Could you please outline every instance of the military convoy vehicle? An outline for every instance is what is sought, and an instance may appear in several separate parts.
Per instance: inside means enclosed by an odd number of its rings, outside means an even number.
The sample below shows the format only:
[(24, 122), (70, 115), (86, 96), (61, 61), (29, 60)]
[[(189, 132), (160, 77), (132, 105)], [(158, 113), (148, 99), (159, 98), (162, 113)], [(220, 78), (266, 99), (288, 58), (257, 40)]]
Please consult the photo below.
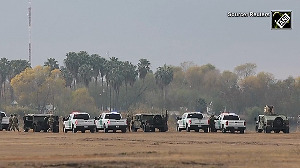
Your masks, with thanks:
[(49, 117), (53, 116), (54, 121), (53, 124), (53, 131), (54, 133), (58, 133), (59, 131), (59, 117), (51, 114), (28, 114), (23, 117), (24, 123), (24, 132), (28, 132), (31, 129), (33, 129), (34, 132), (39, 132), (41, 131), (46, 132), (48, 131), (50, 127), (48, 122), (49, 118)]
[(162, 115), (154, 114), (136, 114), (133, 119), (131, 128), (133, 132), (136, 132), (138, 129), (143, 128), (141, 129), (145, 132), (155, 132), (156, 127), (160, 132), (164, 132), (168, 131), (167, 118), (168, 120), (167, 114), (166, 112), (166, 116)]
[(283, 115), (275, 114), (274, 111), (274, 106), (272, 106), (266, 105), (264, 108), (264, 115), (259, 115), (258, 118), (255, 118), (256, 122), (256, 126), (255, 128), (256, 132), (260, 133), (262, 132), (266, 133), (270, 133), (273, 131), (278, 134), (281, 130), (284, 133), (289, 133), (289, 122), (287, 117)]

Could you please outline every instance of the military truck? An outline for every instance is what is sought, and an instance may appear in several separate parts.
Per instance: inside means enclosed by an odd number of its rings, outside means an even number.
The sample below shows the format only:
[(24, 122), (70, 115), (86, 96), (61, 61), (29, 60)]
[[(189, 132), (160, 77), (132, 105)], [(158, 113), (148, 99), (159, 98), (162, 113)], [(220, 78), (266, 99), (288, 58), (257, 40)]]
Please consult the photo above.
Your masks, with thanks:
[(53, 116), (54, 120), (53, 125), (53, 131), (54, 133), (58, 133), (59, 131), (59, 117), (52, 114), (28, 114), (23, 117), (24, 123), (24, 132), (28, 132), (31, 129), (33, 129), (33, 132), (39, 132), (41, 131), (46, 132), (48, 131), (50, 127), (48, 123), (48, 120), (50, 116)]
[(138, 129), (143, 128), (141, 129), (145, 132), (155, 132), (156, 127), (161, 132), (165, 132), (168, 130), (167, 119), (167, 113), (166, 111), (166, 115), (152, 114), (136, 114), (133, 119), (131, 128), (133, 132), (137, 132)]
[(289, 133), (289, 122), (287, 117), (283, 115), (275, 114), (274, 111), (274, 106), (272, 106), (266, 105), (264, 108), (264, 115), (259, 115), (258, 118), (255, 118), (256, 122), (255, 130), (259, 133), (263, 132), (266, 133), (270, 133), (273, 131), (278, 134), (281, 130), (284, 133)]

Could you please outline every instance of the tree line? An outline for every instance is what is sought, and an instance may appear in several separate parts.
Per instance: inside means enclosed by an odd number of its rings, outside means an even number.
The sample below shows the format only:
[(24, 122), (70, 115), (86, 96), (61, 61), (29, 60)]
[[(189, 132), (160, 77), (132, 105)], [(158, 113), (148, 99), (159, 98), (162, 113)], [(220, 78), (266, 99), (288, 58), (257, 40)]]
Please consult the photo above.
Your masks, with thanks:
[(75, 110), (89, 111), (96, 114), (103, 110), (113, 110), (135, 112), (159, 112), (163, 110), (176, 111), (207, 111), (218, 114), (221, 111), (231, 111), (239, 114), (243, 114), (247, 117), (252, 117), (263, 112), (263, 106), (267, 104), (274, 105), (276, 112), (292, 116), (296, 116), (300, 113), (296, 105), (300, 103), (300, 77), (295, 78), (289, 77), (283, 80), (275, 79), (273, 74), (266, 72), (256, 72), (256, 64), (252, 63), (247, 63), (235, 67), (233, 72), (227, 71), (222, 72), (212, 65), (208, 64), (200, 66), (190, 62), (185, 62), (178, 66), (163, 65), (157, 68), (154, 73), (151, 69), (151, 64), (149, 60), (145, 59), (140, 59), (138, 64), (134, 65), (128, 61), (122, 61), (115, 57), (107, 59), (97, 54), (90, 55), (85, 51), (67, 53), (63, 66), (59, 66), (57, 61), (50, 57), (43, 65), (32, 68), (28, 62), (24, 60), (7, 60), (5, 57), (0, 60), (1, 107), (10, 109), (14, 100), (18, 103), (18, 107), (28, 111), (43, 112), (51, 107), (57, 113), (63, 115)]

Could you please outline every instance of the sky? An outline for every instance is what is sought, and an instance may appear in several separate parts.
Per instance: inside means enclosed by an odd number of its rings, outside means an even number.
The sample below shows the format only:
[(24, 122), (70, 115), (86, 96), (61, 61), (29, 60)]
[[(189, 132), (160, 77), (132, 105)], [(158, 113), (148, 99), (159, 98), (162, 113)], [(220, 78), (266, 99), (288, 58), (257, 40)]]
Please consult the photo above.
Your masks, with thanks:
[[(117, 57), (123, 61), (129, 60), (136, 65), (141, 58), (147, 58), (151, 63), (151, 68), (154, 72), (158, 66), (169, 65), (179, 66), (181, 62), (189, 61), (201, 66), (210, 63), (222, 72), (226, 70), (233, 71), (236, 66), (247, 63), (256, 63), (258, 72), (264, 71), (274, 74), (276, 79), (285, 79), (290, 76), (296, 77), (300, 76), (300, 48), (299, 44), (300, 40), (299, 24), (300, 20), (300, 0), (281, 1), (275, 0), (270, 1), (252, 0), (243, 1), (237, 0), (218, 1), (214, 0), (91, 0), (32, 0), (32, 26), (31, 30), (32, 48), (32, 66), (41, 65), (49, 58), (55, 58), (61, 66), (67, 52), (73, 52), (86, 51), (90, 54), (98, 54), (106, 58)], [(28, 42), (29, 38), (28, 27), (28, 8), (29, 4), (27, 0), (1, 0), (0, 11), (1, 30), (0, 35), (0, 58), (4, 57), (10, 60), (17, 59), (28, 59)], [(260, 17), (233, 18), (226, 16), (228, 12), (269, 12), (273, 10), (292, 10), (292, 30), (271, 30), (271, 17)]]

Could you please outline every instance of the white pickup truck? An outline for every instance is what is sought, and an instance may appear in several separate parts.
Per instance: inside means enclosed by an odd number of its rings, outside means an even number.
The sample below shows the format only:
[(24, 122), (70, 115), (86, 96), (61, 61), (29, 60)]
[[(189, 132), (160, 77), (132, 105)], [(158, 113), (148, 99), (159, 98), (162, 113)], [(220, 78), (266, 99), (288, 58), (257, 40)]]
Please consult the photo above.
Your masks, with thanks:
[(88, 113), (84, 112), (72, 112), (67, 118), (63, 118), (63, 132), (67, 133), (69, 131), (73, 131), (71, 132), (75, 133), (78, 131), (82, 131), (80, 132), (85, 133), (86, 130), (90, 130), (91, 133), (94, 133), (96, 129), (95, 121), (94, 119), (90, 119), (90, 115)]
[(177, 117), (177, 131), (181, 132), (180, 131), (185, 129), (188, 132), (190, 132), (190, 130), (195, 130), (195, 132), (199, 132), (200, 128), (201, 129), (206, 133), (208, 132), (209, 123), (209, 119), (204, 117), (204, 115), (200, 112), (186, 112), (188, 113), (184, 113), (181, 118), (179, 117)]
[(9, 123), (9, 117), (7, 117), (5, 112), (1, 111), (0, 112), (1, 117), (0, 118), (2, 118), (2, 123), (1, 121), (2, 129), (2, 130), (0, 130), (1, 131), (4, 129), (7, 131), (8, 131)]
[(233, 113), (229, 113), (225, 112), (219, 115), (215, 121), (215, 126), (216, 130), (220, 130), (224, 133), (228, 131), (231, 131), (229, 132), (234, 133), (235, 131), (239, 131), (242, 135), (243, 134), (246, 128), (246, 124), (245, 120), (240, 120), (240, 118), (237, 114)]
[(124, 133), (126, 132), (127, 124), (127, 119), (122, 119), (122, 117), (120, 113), (116, 112), (110, 112), (108, 113), (102, 113), (98, 118), (94, 118), (96, 119), (96, 130), (98, 133), (98, 130), (104, 130), (105, 134), (106, 133), (110, 130), (113, 130), (113, 132), (116, 132), (116, 130), (120, 130)]

